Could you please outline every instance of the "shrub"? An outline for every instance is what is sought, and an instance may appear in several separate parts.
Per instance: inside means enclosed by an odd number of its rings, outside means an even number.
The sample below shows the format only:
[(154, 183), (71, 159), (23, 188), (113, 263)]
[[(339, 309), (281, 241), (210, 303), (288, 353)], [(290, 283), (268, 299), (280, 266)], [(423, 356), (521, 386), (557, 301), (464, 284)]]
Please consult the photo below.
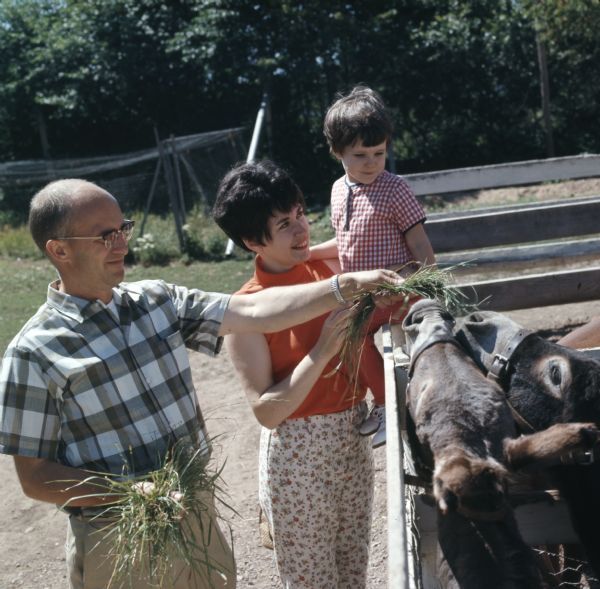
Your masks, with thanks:
[(330, 239), (335, 236), (331, 223), (330, 210), (329, 206), (324, 208), (316, 209), (307, 212), (307, 216), (310, 224), (311, 244), (316, 244)]
[(155, 239), (154, 234), (148, 233), (140, 237), (136, 238), (134, 244), (130, 249), (133, 255), (135, 262), (139, 263), (144, 266), (151, 266), (155, 265), (160, 266), (167, 265), (170, 261), (179, 257), (179, 252), (170, 244)]
[(0, 255), (15, 258), (23, 258), (42, 259), (43, 255), (35, 244), (29, 232), (27, 226), (16, 227), (4, 226), (0, 234)]
[(26, 222), (26, 217), (18, 214), (14, 211), (8, 210), (0, 210), (0, 227), (9, 226), (14, 227), (18, 227)]
[(224, 255), (227, 239), (218, 226), (210, 219), (199, 213), (190, 216), (188, 223), (183, 227), (185, 238), (185, 252), (189, 260), (209, 261), (222, 259)]

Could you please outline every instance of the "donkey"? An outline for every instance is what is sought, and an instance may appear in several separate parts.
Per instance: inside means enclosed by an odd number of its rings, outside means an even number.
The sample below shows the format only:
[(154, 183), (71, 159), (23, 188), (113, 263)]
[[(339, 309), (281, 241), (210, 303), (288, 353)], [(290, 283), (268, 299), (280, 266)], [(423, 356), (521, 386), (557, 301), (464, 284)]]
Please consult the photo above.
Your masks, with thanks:
[[(589, 421), (600, 427), (600, 363), (581, 352), (554, 343), (526, 330), (506, 316), (492, 312), (474, 312), (458, 320), (455, 330), (456, 337), (483, 371), (501, 386), (520, 433), (527, 434), (544, 431), (557, 425)], [(568, 504), (573, 526), (582, 544), (586, 557), (596, 576), (600, 575), (600, 537), (597, 526), (600, 521), (600, 462), (597, 462), (597, 446), (582, 452), (576, 452), (563, 458), (563, 463), (551, 465), (548, 472)]]
[(433, 493), (438, 507), (438, 538), (451, 572), (448, 576), (462, 587), (535, 588), (541, 584), (533, 555), (520, 536), (506, 494), (508, 475), (511, 469), (559, 461), (565, 454), (589, 449), (598, 439), (598, 431), (594, 424), (562, 423), (525, 436), (519, 436), (512, 411), (499, 384), (485, 377), (481, 369), (462, 347), (454, 332), (455, 326), (453, 317), (433, 300), (422, 300), (414, 305), (403, 322), (411, 362), (409, 368), (408, 407), (425, 461), (432, 470)]

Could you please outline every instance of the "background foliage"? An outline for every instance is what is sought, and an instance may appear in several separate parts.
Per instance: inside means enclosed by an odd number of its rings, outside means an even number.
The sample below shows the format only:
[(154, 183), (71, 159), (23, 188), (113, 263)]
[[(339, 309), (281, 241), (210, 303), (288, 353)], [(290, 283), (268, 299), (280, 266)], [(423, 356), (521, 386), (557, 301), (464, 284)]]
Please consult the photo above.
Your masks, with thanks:
[(600, 151), (600, 0), (302, 0), (0, 0), (0, 161), (45, 157), (69, 157), (115, 153), (152, 146), (155, 124), (162, 137), (253, 124), (262, 93), (268, 87), (271, 98), (271, 118), (262, 151), (290, 169), (305, 189), (326, 200), (330, 183), (340, 171), (329, 155), (321, 133), (323, 114), (337, 93), (363, 82), (379, 90), (394, 113), (396, 128), (394, 147), (398, 172), (413, 172), (543, 157), (547, 155), (542, 122), (536, 38), (547, 47), (552, 124), (557, 156)]

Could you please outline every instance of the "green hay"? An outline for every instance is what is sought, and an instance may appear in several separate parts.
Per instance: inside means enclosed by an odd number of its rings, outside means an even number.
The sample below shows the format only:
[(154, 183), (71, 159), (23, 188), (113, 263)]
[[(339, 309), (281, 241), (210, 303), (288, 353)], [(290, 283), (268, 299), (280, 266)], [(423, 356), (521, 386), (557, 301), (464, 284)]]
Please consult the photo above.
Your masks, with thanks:
[(358, 384), (358, 370), (366, 333), (365, 331), (373, 311), (376, 307), (373, 296), (389, 294), (394, 295), (404, 295), (405, 304), (408, 305), (410, 299), (416, 297), (434, 299), (438, 301), (452, 313), (460, 314), (472, 306), (467, 304), (465, 295), (453, 285), (454, 280), (451, 272), (456, 266), (444, 269), (440, 269), (434, 266), (421, 266), (415, 272), (411, 274), (400, 285), (381, 284), (378, 289), (371, 293), (364, 293), (354, 302), (352, 316), (349, 322), (340, 353), (340, 365), (344, 366), (349, 374), (352, 395), (356, 397), (356, 391)]
[[(175, 580), (174, 562), (180, 560), (204, 581), (204, 586), (213, 587), (211, 576), (232, 572), (226, 568), (229, 563), (215, 562), (207, 553), (216, 524), (211, 517), (201, 517), (209, 511), (209, 503), (202, 502), (201, 497), (209, 498), (211, 503), (220, 504), (235, 513), (219, 496), (226, 495), (221, 485), (222, 466), (216, 473), (207, 470), (206, 449), (194, 449), (184, 444), (177, 444), (167, 456), (161, 468), (134, 479), (123, 480), (109, 474), (94, 474), (79, 484), (90, 484), (102, 490), (97, 493), (78, 497), (71, 502), (87, 497), (110, 497), (112, 502), (93, 519), (111, 518), (110, 522), (99, 531), (112, 545), (109, 556), (115, 564), (109, 587), (127, 587), (134, 572), (143, 571), (152, 587), (171, 587)], [(199, 531), (193, 531), (185, 520), (199, 521)], [(142, 490), (142, 483), (152, 483), (152, 491)]]

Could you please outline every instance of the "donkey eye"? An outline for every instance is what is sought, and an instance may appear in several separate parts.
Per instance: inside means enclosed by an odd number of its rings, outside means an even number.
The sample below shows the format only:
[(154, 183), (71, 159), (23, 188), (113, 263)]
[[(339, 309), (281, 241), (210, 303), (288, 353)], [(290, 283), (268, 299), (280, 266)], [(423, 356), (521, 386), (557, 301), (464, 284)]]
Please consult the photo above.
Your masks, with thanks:
[(550, 377), (552, 384), (556, 385), (560, 385), (562, 380), (562, 376), (560, 368), (557, 364), (552, 364), (550, 368)]

